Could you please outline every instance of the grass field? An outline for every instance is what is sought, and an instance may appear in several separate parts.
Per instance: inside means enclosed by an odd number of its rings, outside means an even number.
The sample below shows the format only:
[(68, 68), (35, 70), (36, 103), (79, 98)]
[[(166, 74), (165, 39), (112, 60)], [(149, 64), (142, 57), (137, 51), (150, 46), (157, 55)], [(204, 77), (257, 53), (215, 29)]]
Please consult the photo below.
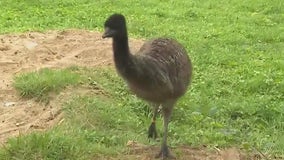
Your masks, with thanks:
[[(59, 1), (47, 0), (31, 0), (17, 1), (1, 0), (0, 34), (29, 31), (61, 30), (71, 28), (77, 28), (102, 31), (104, 20), (115, 11), (125, 14), (128, 21), (128, 30), (131, 37), (146, 39), (159, 36), (168, 36), (178, 39), (188, 50), (194, 64), (194, 75), (192, 85), (185, 96), (181, 99), (175, 109), (169, 131), (170, 142), (171, 146), (187, 145), (192, 146), (202, 146), (202, 145), (223, 147), (234, 146), (249, 151), (257, 149), (268, 155), (284, 155), (284, 22), (284, 2), (280, 0), (260, 0), (243, 2), (235, 0), (229, 1), (161, 1), (157, 0), (145, 1), (119, 1), (63, 0)], [(38, 78), (34, 78), (40, 73), (28, 73), (15, 78), (15, 87), (24, 96), (47, 96), (48, 94), (38, 94), (43, 90), (41, 86), (50, 86), (47, 91), (57, 91), (66, 85), (82, 83), (104, 91), (106, 95), (75, 96), (66, 102), (63, 108), (67, 120), (63, 124), (43, 133), (36, 133), (10, 140), (6, 146), (0, 150), (0, 158), (9, 159), (87, 159), (95, 157), (119, 157), (124, 150), (127, 140), (135, 140), (148, 145), (146, 130), (150, 121), (151, 113), (146, 104), (129, 93), (125, 85), (112, 68), (93, 69), (76, 67), (70, 70), (46, 71)], [(61, 71), (65, 77), (56, 76)]]

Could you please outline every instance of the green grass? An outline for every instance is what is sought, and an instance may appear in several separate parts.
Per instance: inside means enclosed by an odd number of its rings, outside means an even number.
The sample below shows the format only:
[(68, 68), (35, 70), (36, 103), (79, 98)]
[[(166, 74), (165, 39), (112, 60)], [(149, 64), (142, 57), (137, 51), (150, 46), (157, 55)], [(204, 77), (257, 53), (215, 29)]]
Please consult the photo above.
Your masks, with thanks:
[[(231, 1), (160, 1), (156, 0), (150, 1), (94, 1), (86, 0), (80, 1), (70, 0), (54, 1), (50, 0), (42, 1), (4, 1), (0, 2), (1, 7), (0, 22), (0, 33), (21, 32), (31, 30), (37, 30), (41, 31), (53, 29), (81, 28), (101, 31), (106, 17), (114, 12), (120, 12), (126, 15), (130, 36), (148, 38), (159, 36), (168, 36), (178, 39), (188, 50), (194, 65), (194, 76), (191, 88), (179, 102), (175, 110), (169, 132), (170, 142), (172, 146), (186, 145), (195, 146), (205, 145), (222, 147), (233, 146), (249, 150), (256, 148), (269, 155), (284, 155), (284, 148), (283, 144), (284, 136), (284, 63), (284, 3), (280, 0), (260, 0), (243, 2), (235, 0)], [(89, 81), (83, 80), (95, 89), (102, 90), (104, 94), (75, 97), (64, 106), (67, 119), (65, 124), (45, 133), (29, 135), (10, 140), (6, 148), (1, 150), (0, 155), (5, 155), (5, 159), (19, 159), (25, 152), (28, 160), (38, 156), (44, 159), (50, 159), (63, 157), (67, 159), (88, 159), (95, 157), (119, 156), (124, 151), (127, 140), (137, 140), (142, 143), (148, 143), (146, 139), (146, 129), (150, 121), (150, 112), (146, 104), (129, 93), (124, 83), (118, 78), (113, 70), (99, 70), (83, 69), (78, 72), (83, 76), (89, 77)], [(42, 83), (30, 90), (41, 91)], [(41, 141), (43, 147), (34, 147), (36, 141)], [(34, 85), (28, 85), (27, 90)], [(62, 146), (62, 150), (55, 148)], [(33, 96), (39, 94), (33, 94), (26, 92)]]
[(53, 92), (58, 92), (68, 85), (74, 85), (79, 83), (80, 77), (79, 75), (74, 72), (71, 71), (71, 68), (67, 69), (57, 70), (53, 70), (45, 68), (38, 71), (28, 73), (24, 73), (19, 75), (14, 78), (14, 82), (13, 85), (18, 91), (22, 97), (29, 98), (36, 98), (36, 100), (41, 101), (48, 102), (49, 98), (49, 94)]

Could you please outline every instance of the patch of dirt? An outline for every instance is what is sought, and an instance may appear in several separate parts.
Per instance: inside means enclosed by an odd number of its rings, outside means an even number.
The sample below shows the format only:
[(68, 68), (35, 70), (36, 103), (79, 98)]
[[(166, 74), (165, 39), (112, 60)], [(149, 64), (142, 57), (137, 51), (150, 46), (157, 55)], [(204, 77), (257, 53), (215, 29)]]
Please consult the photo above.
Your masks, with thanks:
[[(180, 147), (172, 148), (170, 149), (172, 153), (176, 158), (176, 160), (252, 160), (271, 159), (267, 157), (265, 157), (258, 152), (247, 154), (242, 151), (241, 150), (234, 147), (230, 148), (222, 149), (222, 150), (217, 148), (213, 149), (210, 149), (206, 147), (192, 148), (194, 147), (184, 146), (178, 146)], [(123, 156), (118, 158), (132, 160), (134, 160), (138, 159), (141, 160), (156, 160), (155, 155), (160, 152), (160, 147), (158, 146), (151, 146), (138, 143), (134, 141), (130, 141), (126, 144), (129, 149), (127, 153)]]
[[(4, 144), (9, 137), (13, 137), (21, 134), (25, 134), (35, 130), (45, 130), (58, 123), (62, 120), (61, 111), (60, 107), (64, 100), (69, 95), (68, 89), (56, 97), (46, 106), (33, 100), (29, 100), (20, 98), (12, 86), (13, 77), (20, 73), (38, 70), (45, 67), (52, 68), (62, 68), (75, 65), (80, 66), (93, 67), (101, 65), (112, 65), (113, 61), (112, 59), (111, 40), (101, 38), (102, 33), (82, 30), (69, 30), (65, 31), (50, 31), (42, 33), (40, 32), (31, 32), (19, 34), (0, 35), (0, 120), (0, 144)], [(137, 40), (131, 39), (131, 50), (137, 50), (142, 45), (142, 40)], [(82, 89), (77, 91), (79, 95)]]

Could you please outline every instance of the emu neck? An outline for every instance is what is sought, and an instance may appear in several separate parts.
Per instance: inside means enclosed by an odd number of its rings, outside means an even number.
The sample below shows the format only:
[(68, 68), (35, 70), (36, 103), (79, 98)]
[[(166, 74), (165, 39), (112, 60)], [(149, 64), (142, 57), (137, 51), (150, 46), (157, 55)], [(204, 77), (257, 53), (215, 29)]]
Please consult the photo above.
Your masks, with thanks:
[(121, 66), (125, 65), (129, 64), (130, 58), (130, 53), (128, 44), (128, 40), (127, 35), (123, 37), (114, 37), (113, 40), (113, 47), (114, 57), (115, 63), (117, 67), (123, 67)]

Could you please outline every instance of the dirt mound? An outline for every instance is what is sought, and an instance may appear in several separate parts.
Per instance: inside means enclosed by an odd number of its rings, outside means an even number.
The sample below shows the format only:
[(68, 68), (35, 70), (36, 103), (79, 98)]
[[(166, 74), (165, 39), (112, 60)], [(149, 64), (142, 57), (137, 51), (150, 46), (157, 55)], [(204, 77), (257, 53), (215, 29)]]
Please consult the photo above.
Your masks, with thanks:
[[(61, 112), (60, 108), (63, 97), (66, 97), (67, 92), (62, 93), (57, 97), (47, 106), (45, 106), (32, 100), (21, 99), (11, 85), (14, 76), (19, 73), (30, 71), (34, 71), (44, 67), (55, 68), (61, 68), (71, 66), (85, 66), (92, 67), (100, 65), (111, 65), (113, 61), (112, 59), (111, 40), (105, 40), (101, 38), (102, 33), (80, 30), (70, 30), (66, 31), (51, 31), (43, 33), (37, 32), (30, 32), (22, 34), (18, 34), (0, 35), (0, 80), (1, 78), (0, 88), (0, 144), (4, 144), (8, 137), (16, 136), (20, 134), (28, 133), (34, 130), (44, 130), (59, 122), (61, 118)], [(136, 50), (141, 46), (142, 42), (141, 40), (135, 40), (131, 39), (132, 49)]]

